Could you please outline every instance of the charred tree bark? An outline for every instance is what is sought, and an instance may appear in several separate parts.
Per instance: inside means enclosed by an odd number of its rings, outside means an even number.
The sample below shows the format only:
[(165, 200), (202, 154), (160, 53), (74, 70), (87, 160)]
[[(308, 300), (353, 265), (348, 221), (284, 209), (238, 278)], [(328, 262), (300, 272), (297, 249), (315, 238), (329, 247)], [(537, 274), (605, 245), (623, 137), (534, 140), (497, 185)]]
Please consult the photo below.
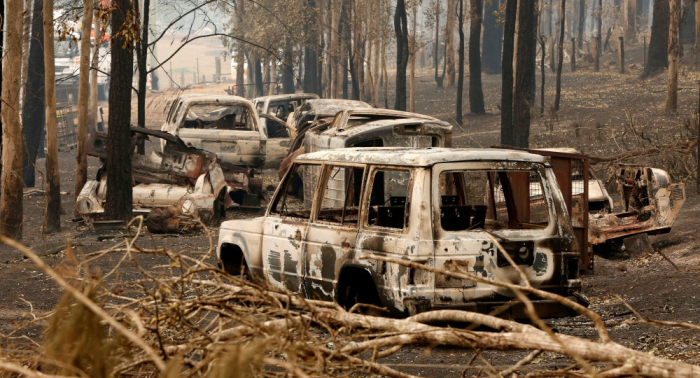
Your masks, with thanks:
[(446, 21), (445, 44), (445, 51), (446, 67), (445, 80), (444, 84), (449, 87), (455, 84), (455, 60), (454, 37), (455, 20), (457, 0), (447, 0), (447, 16)]
[[(254, 60), (255, 78), (255, 87), (256, 97), (260, 97), (265, 95), (264, 91), (263, 78), (262, 72), (261, 61), (257, 53)], [(315, 72), (311, 75), (315, 78)], [(311, 79), (314, 80), (316, 79)]]
[[(136, 50), (138, 73), (137, 111), (137, 123), (139, 127), (145, 128), (145, 122), (147, 82), (147, 78), (148, 74), (147, 69), (148, 43), (149, 29), (148, 31), (150, 8), (150, 0), (143, 0), (143, 11), (141, 14), (142, 19), (141, 34)], [(140, 143), (138, 152), (143, 153), (144, 146)], [(137, 11), (139, 8), (138, 1), (134, 1), (134, 6)], [(200, 80), (199, 76), (196, 80)]]
[(339, 34), (341, 41), (340, 43), (341, 47), (341, 70), (339, 73), (342, 79), (342, 89), (343, 99), (349, 99), (349, 91), (348, 70), (350, 66), (349, 62), (350, 58), (350, 32), (349, 11), (350, 13), (348, 0), (341, 0), (341, 4), (339, 24)]
[(318, 44), (318, 38), (317, 9), (315, 0), (306, 0), (306, 3), (309, 10), (309, 14), (305, 29), (308, 34), (304, 49), (304, 92), (309, 93), (313, 93), (321, 95), (319, 82), (318, 81), (318, 54), (316, 50)]
[(435, 13), (436, 17), (435, 32), (435, 36), (433, 52), (434, 72), (434, 77), (437, 84), (438, 88), (442, 88), (444, 81), (444, 70), (442, 76), (439, 76), (439, 65), (440, 45), (439, 41), (440, 23), (440, 2), (439, 0), (435, 2), (436, 6)]
[(517, 13), (517, 0), (506, 0), (506, 4), (504, 28), (503, 42), (502, 67), (502, 83), (501, 106), (501, 145), (508, 146), (514, 146), (513, 133), (513, 92), (514, 82), (513, 63), (515, 44), (515, 32)]
[[(3, 125), (2, 118), (0, 115), (0, 198), (2, 195), (2, 184), (4, 180), (3, 173), (3, 163), (4, 165), (3, 156), (3, 130), (4, 126)], [(5, 9), (4, 2), (0, 0), (0, 20), (5, 20)], [(2, 64), (0, 64), (0, 98), (2, 91), (3, 71)], [(0, 51), (4, 53), (3, 39), (4, 38), (0, 38)], [(3, 226), (0, 222), (0, 233), (3, 233)], [(0, 113), (1, 113), (3, 106), (0, 100)], [(4, 221), (1, 215), (0, 220)], [(1, 197), (0, 202), (1, 204)]]
[(558, 62), (557, 66), (556, 87), (555, 99), (554, 106), (554, 110), (558, 111), (560, 107), (561, 87), (561, 77), (563, 65), (563, 54), (564, 36), (565, 14), (566, 0), (561, 0), (560, 15), (560, 31), (558, 49)]
[(26, 187), (35, 187), (35, 165), (39, 149), (43, 147), (43, 135), (46, 115), (44, 111), (45, 101), (43, 50), (43, 5), (42, 0), (34, 0), (31, 15), (32, 21), (29, 45), (28, 70), (28, 75), (24, 92), (22, 119), (23, 145), (23, 155), (22, 153), (24, 183)]
[(103, 37), (100, 18), (95, 13), (94, 22), (95, 37), (94, 42), (94, 49), (92, 53), (92, 57), (90, 75), (89, 105), (88, 120), (88, 128), (91, 133), (96, 132), (97, 128), (98, 96), (98, 79), (99, 55), (99, 48)]
[(700, 47), (700, 1), (696, 1), (694, 4), (695, 10), (695, 38), (694, 47), (693, 49), (697, 52)]
[(626, 10), (625, 15), (626, 19), (625, 34), (625, 38), (630, 44), (636, 40), (637, 26), (637, 0), (626, 0), (625, 8)]
[(516, 50), (517, 61), (516, 61), (515, 84), (513, 99), (513, 142), (515, 147), (529, 148), (530, 120), (530, 108), (531, 106), (530, 97), (532, 90), (532, 73), (534, 69), (533, 51), (531, 50), (535, 49), (533, 34), (536, 30), (535, 8), (536, 4), (536, 0), (521, 0), (518, 9), (518, 40)]
[[(245, 54), (243, 50), (243, 43), (239, 41), (236, 45), (237, 48), (236, 53), (236, 95), (243, 97), (246, 97), (245, 74)], [(242, 24), (243, 14), (245, 11), (245, 6), (244, 4), (246, 0), (237, 0), (235, 11), (236, 23), (238, 25)], [(283, 72), (283, 85), (284, 83), (284, 75), (287, 71), (285, 64), (285, 69)], [(285, 48), (285, 59), (287, 50)], [(184, 86), (184, 82), (180, 84)]]
[(501, 56), (503, 33), (503, 28), (498, 22), (497, 13), (499, 9), (499, 0), (487, 0), (483, 20), (483, 37), (482, 60), (482, 68), (485, 73), (490, 74), (501, 74)]
[[(88, 100), (90, 95), (89, 90), (90, 46), (90, 38), (86, 38), (90, 33), (92, 24), (93, 6), (93, 0), (84, 0), (84, 9), (81, 34), (81, 48), (79, 84), (78, 113), (77, 147), (76, 156), (76, 168), (75, 191), (77, 197), (87, 180), (87, 149), (88, 127)], [(143, 107), (144, 113), (144, 128), (145, 126), (145, 95)], [(75, 213), (76, 218), (80, 215), (76, 208)], [(144, 0), (144, 6), (148, 5), (149, 0)], [(147, 15), (144, 22), (147, 26)], [(99, 44), (96, 37), (95, 44)], [(97, 37), (97, 30), (94, 35)]]
[(598, 6), (596, 11), (597, 27), (598, 25), (597, 32), (597, 44), (598, 48), (597, 52), (597, 56), (602, 56), (602, 46), (603, 48), (602, 39), (602, 22), (603, 4), (603, 0), (598, 0)]
[(293, 53), (291, 43), (287, 38), (283, 59), (282, 78), (282, 83), (283, 93), (288, 94), (295, 92), (294, 87), (294, 75), (293, 70), (294, 66)]
[(4, 29), (5, 39), (3, 63), (2, 107), (1, 111), (3, 124), (3, 137), (2, 160), (3, 165), (0, 204), (0, 231), (4, 236), (18, 240), (22, 240), (23, 206), (22, 157), (21, 134), (21, 127), (19, 115), (19, 102), (21, 79), (22, 40), (22, 19), (23, 5), (21, 1), (8, 1)]
[(669, 29), (670, 17), (669, 0), (654, 0), (653, 16), (650, 41), (649, 42), (648, 55), (645, 69), (641, 77), (648, 77), (659, 72), (668, 66), (668, 55)]
[(397, 42), (397, 58), (396, 81), (396, 87), (395, 110), (406, 110), (406, 71), (408, 60), (408, 39), (407, 18), (405, 4), (405, 0), (397, 0), (397, 4), (394, 17), (394, 26)]
[(133, 150), (131, 143), (130, 121), (131, 109), (131, 79), (133, 75), (133, 47), (125, 34), (129, 34), (127, 28), (130, 22), (127, 18), (130, 0), (115, 0), (112, 4), (116, 6), (111, 16), (111, 76), (109, 94), (109, 106), (107, 154), (106, 170), (108, 181), (104, 215), (105, 219), (128, 221), (132, 216), (132, 170), (131, 161)]
[(470, 30), (469, 53), (469, 62), (470, 76), (469, 89), (470, 111), (475, 114), (485, 114), (484, 103), (484, 99), (481, 75), (481, 53), (480, 49), (481, 31), (481, 23), (483, 11), (483, 0), (471, 0), (471, 15)]
[(53, 0), (44, 0), (43, 11), (45, 31), (44, 36), (44, 55), (45, 75), (46, 103), (45, 107), (46, 117), (47, 154), (46, 159), (46, 185), (45, 196), (47, 204), (43, 228), (44, 233), (51, 233), (60, 231), (61, 200), (60, 195), (60, 174), (58, 162), (58, 143), (56, 110), (55, 77), (54, 33), (53, 18)]
[(584, 31), (586, 19), (586, 0), (579, 0), (579, 17), (578, 32), (577, 36), (578, 40), (578, 48), (581, 49), (583, 48)]
[(456, 118), (457, 124), (461, 126), (463, 123), (463, 98), (464, 76), (465, 45), (464, 26), (464, 15), (463, 6), (464, 0), (459, 0), (459, 6), (458, 18), (459, 26), (459, 54), (458, 69), (456, 105)]
[[(545, 111), (545, 67), (544, 62), (540, 65), (541, 82), (540, 109), (540, 115), (544, 115)], [(546, 42), (546, 38), (543, 34), (540, 37), (541, 55), (542, 63), (545, 59)]]
[(670, 15), (669, 30), (668, 53), (668, 83), (665, 110), (677, 111), (678, 81), (679, 40), (680, 0), (670, 0)]

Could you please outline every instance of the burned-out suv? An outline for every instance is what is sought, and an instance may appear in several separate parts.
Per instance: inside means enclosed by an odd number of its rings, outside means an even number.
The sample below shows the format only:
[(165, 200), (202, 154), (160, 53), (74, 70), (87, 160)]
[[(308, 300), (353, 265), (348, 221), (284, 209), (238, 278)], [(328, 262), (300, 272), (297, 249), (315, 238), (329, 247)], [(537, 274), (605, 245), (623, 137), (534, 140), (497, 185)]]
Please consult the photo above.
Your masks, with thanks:
[[(316, 152), (299, 156), (279, 186), (264, 216), (251, 220), (232, 220), (221, 225), (217, 254), (225, 270), (232, 274), (245, 273), (313, 299), (334, 300), (347, 307), (360, 302), (386, 307), (392, 315), (406, 315), (437, 308), (452, 308), (489, 311), (512, 300), (514, 294), (508, 290), (473, 281), (450, 278), (418, 269), (410, 269), (396, 264), (360, 259), (366, 253), (396, 257), (447, 270), (460, 270), (497, 280), (522, 281), (517, 272), (498, 251), (488, 234), (495, 237), (525, 274), (532, 286), (567, 296), (580, 292), (577, 244), (563, 197), (552, 169), (542, 156), (505, 149), (385, 148), (351, 148)], [(300, 201), (298, 180), (303, 180), (311, 170), (319, 171), (313, 201)], [(541, 316), (559, 316), (569, 313), (551, 301), (534, 301)], [(523, 317), (522, 307), (516, 304), (501, 313), (513, 317)]]

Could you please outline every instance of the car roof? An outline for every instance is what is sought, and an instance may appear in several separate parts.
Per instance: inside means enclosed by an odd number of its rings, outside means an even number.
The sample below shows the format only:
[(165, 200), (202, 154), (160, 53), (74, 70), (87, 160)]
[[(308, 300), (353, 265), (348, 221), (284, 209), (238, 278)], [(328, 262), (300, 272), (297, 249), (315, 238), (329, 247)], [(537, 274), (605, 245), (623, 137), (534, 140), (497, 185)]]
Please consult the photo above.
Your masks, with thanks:
[(187, 94), (179, 96), (179, 100), (183, 103), (200, 102), (213, 102), (218, 101), (224, 103), (244, 103), (250, 105), (252, 108), (252, 103), (245, 98), (238, 96), (229, 95), (211, 94)]
[(273, 95), (257, 97), (252, 100), (254, 102), (263, 102), (268, 99), (270, 102), (281, 100), (302, 99), (317, 99), (320, 97), (316, 94), (312, 93), (296, 93), (292, 94), (287, 94)]
[(390, 129), (396, 126), (407, 125), (418, 125), (429, 124), (443, 129), (447, 131), (451, 131), (453, 127), (449, 123), (437, 120), (437, 119), (413, 118), (401, 118), (397, 119), (368, 120), (366, 123), (351, 126), (340, 129), (336, 128), (329, 128), (324, 130), (319, 134), (341, 136), (349, 136), (365, 132), (369, 130)]
[(357, 147), (327, 150), (300, 155), (295, 161), (300, 162), (339, 162), (405, 166), (418, 166), (425, 167), (440, 163), (476, 161), (502, 161), (546, 163), (545, 157), (520, 151), (498, 148), (477, 149), (473, 148), (429, 148), (419, 149), (413, 148)]
[(396, 110), (391, 109), (377, 108), (353, 108), (341, 110), (346, 113), (351, 117), (360, 117), (364, 115), (369, 116), (375, 115), (386, 116), (395, 116), (398, 118), (415, 118), (424, 119), (437, 120), (436, 118), (427, 115)]
[(370, 104), (357, 100), (335, 99), (312, 99), (307, 101), (307, 106), (312, 108), (306, 111), (312, 111), (317, 114), (334, 115), (340, 111), (347, 109), (361, 108), (366, 109), (373, 108)]

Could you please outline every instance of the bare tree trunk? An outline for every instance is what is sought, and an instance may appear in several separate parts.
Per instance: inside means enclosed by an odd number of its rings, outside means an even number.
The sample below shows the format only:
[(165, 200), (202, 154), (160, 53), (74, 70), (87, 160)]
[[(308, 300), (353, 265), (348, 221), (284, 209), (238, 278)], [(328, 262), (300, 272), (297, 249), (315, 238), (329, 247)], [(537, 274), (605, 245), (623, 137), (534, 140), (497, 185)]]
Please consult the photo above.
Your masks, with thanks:
[(458, 73), (457, 83), (456, 116), (457, 124), (461, 126), (463, 123), (463, 98), (464, 76), (465, 44), (464, 25), (464, 15), (463, 6), (464, 0), (459, 0), (458, 26), (459, 28), (459, 50)]
[[(145, 128), (146, 99), (147, 89), (147, 78), (148, 74), (147, 70), (148, 42), (149, 32), (150, 0), (143, 0), (143, 10), (141, 13), (142, 22), (140, 31), (141, 35), (136, 47), (138, 74), (137, 110), (137, 123), (139, 127)], [(139, 143), (138, 150), (142, 155), (145, 151), (144, 148), (144, 143)], [(139, 7), (138, 0), (136, 0), (133, 5), (137, 11)], [(198, 77), (197, 80), (200, 80), (199, 71), (197, 73)]]
[(586, 19), (586, 0), (579, 0), (579, 17), (578, 32), (577, 36), (578, 40), (578, 48), (581, 49), (583, 48), (584, 31)]
[(498, 22), (499, 0), (490, 0), (486, 2), (483, 20), (483, 36), (482, 59), (482, 68), (485, 73), (490, 74), (501, 74), (501, 62), (503, 31), (502, 22)]
[(377, 36), (374, 44), (375, 45), (374, 62), (373, 66), (374, 68), (374, 72), (372, 92), (372, 102), (374, 106), (379, 106), (380, 101), (379, 98), (379, 86), (381, 73), (380, 72), (381, 68), (380, 63), (380, 45), (379, 36)]
[(554, 110), (558, 111), (560, 107), (561, 87), (561, 78), (563, 63), (563, 52), (564, 38), (565, 14), (566, 0), (561, 0), (560, 17), (560, 32), (558, 50), (558, 62), (557, 67), (556, 86), (556, 90), (554, 106)]
[(47, 204), (46, 213), (44, 221), (44, 233), (51, 233), (60, 231), (61, 200), (60, 195), (60, 174), (58, 162), (58, 149), (56, 107), (55, 78), (55, 69), (53, 12), (53, 0), (44, 0), (43, 10), (45, 30), (44, 37), (44, 54), (45, 76), (46, 98), (46, 127), (47, 145), (46, 168), (46, 189), (45, 196)]
[(440, 45), (439, 41), (440, 23), (440, 0), (435, 2), (435, 14), (436, 18), (435, 23), (435, 37), (433, 50), (434, 72), (434, 77), (436, 81), (438, 88), (443, 87), (444, 71), (442, 77), (438, 76), (439, 68)]
[(283, 93), (288, 94), (295, 92), (294, 87), (294, 75), (293, 71), (294, 67), (294, 63), (292, 47), (291, 43), (287, 37), (283, 58), (282, 73), (282, 81)]
[(618, 58), (619, 56), (619, 70), (621, 74), (625, 74), (625, 62), (624, 41), (624, 37), (620, 36), (619, 39)]
[(131, 83), (133, 75), (133, 46), (127, 38), (130, 21), (127, 17), (130, 6), (130, 0), (115, 0), (112, 4), (116, 6), (111, 16), (111, 75), (109, 95), (109, 118), (106, 171), (108, 180), (104, 218), (112, 220), (128, 220), (132, 217), (133, 195), (131, 158), (134, 149), (131, 143), (130, 118), (131, 114)]
[(92, 58), (90, 74), (89, 106), (88, 119), (88, 126), (89, 132), (94, 133), (97, 129), (98, 96), (98, 79), (99, 57), (99, 50), (103, 36), (102, 33), (101, 21), (99, 17), (95, 16), (94, 21), (95, 38), (94, 39), (94, 50), (92, 53)]
[(409, 56), (410, 66), (410, 111), (415, 113), (415, 77), (416, 55), (416, 33), (418, 4), (414, 2), (413, 7), (413, 17), (412, 34), (410, 40)]
[(270, 63), (269, 74), (269, 82), (270, 82), (268, 90), (268, 95), (272, 95), (275, 94), (276, 87), (277, 81), (277, 62), (275, 57), (271, 57)]
[[(455, 17), (457, 0), (447, 0), (447, 12), (445, 38), (445, 57), (446, 61), (445, 86), (451, 86), (455, 84), (455, 56), (454, 39)], [(498, 0), (491, 0), (496, 1)]]
[(341, 0), (341, 5), (339, 21), (339, 32), (341, 52), (341, 70), (339, 73), (341, 77), (342, 87), (342, 96), (345, 100), (349, 98), (348, 81), (348, 72), (350, 56), (350, 20), (348, 0)]
[(320, 84), (317, 79), (318, 63), (318, 54), (316, 50), (319, 44), (317, 13), (316, 0), (306, 0), (306, 4), (308, 9), (308, 15), (305, 30), (307, 34), (304, 49), (304, 92), (309, 93), (315, 93), (321, 96), (320, 89)]
[(470, 76), (469, 89), (470, 111), (475, 114), (485, 114), (483, 90), (481, 76), (481, 53), (480, 49), (481, 33), (481, 23), (483, 11), (483, 0), (471, 0), (471, 15), (469, 45), (469, 64)]
[[(78, 113), (77, 148), (75, 190), (76, 196), (79, 194), (87, 180), (87, 150), (88, 116), (89, 79), (90, 57), (90, 39), (85, 37), (90, 35), (92, 23), (93, 7), (93, 0), (84, 0), (84, 9), (81, 34), (81, 48), (79, 86)], [(80, 215), (76, 208), (75, 213), (76, 218)], [(149, 1), (145, 0), (144, 5)], [(96, 45), (98, 40), (95, 40)]]
[[(3, 144), (3, 125), (2, 118), (0, 115), (0, 205), (1, 207), (2, 188), (2, 184), (4, 180), (3, 171), (4, 158), (2, 153), (4, 149)], [(4, 2), (0, 0), (0, 20), (5, 20), (5, 9)], [(3, 71), (2, 64), (0, 64), (0, 98), (2, 91)], [(0, 52), (4, 53), (3, 38), (0, 38)], [(1, 222), (0, 225), (0, 234), (3, 234), (3, 227)], [(0, 114), (2, 108), (5, 108), (0, 100)], [(0, 220), (4, 221), (1, 215)]]
[(24, 172), (24, 182), (26, 187), (35, 187), (35, 164), (39, 149), (43, 147), (43, 135), (45, 123), (45, 116), (44, 109), (45, 103), (43, 49), (43, 12), (41, 0), (34, 0), (31, 15), (31, 31), (29, 35), (28, 73), (24, 89), (22, 115), (23, 151), (22, 157)]
[(503, 39), (502, 70), (501, 116), (501, 145), (508, 146), (514, 146), (513, 113), (513, 100), (514, 74), (513, 70), (515, 33), (517, 13), (517, 0), (506, 0), (505, 18)]
[(697, 51), (700, 47), (700, 1), (696, 1), (694, 4), (695, 8), (695, 35), (694, 50)]
[(668, 66), (668, 51), (669, 33), (670, 13), (669, 0), (654, 0), (653, 17), (646, 65), (642, 77), (648, 77), (662, 70)]
[(545, 36), (541, 35), (540, 37), (541, 53), (541, 58), (543, 63), (540, 66), (541, 81), (540, 110), (540, 116), (544, 115), (545, 111), (545, 67), (544, 62), (545, 58), (546, 42)]
[[(236, 53), (236, 95), (243, 97), (246, 97), (245, 74), (245, 55), (242, 42), (238, 42), (236, 45), (237, 48)], [(236, 4), (235, 14), (236, 18), (236, 24), (240, 25), (243, 19), (243, 15), (245, 11), (245, 0), (238, 0)], [(180, 84), (184, 86), (184, 82)]]
[(535, 48), (533, 35), (536, 31), (535, 13), (536, 4), (536, 0), (521, 0), (518, 9), (518, 38), (516, 55), (517, 59), (516, 63), (515, 84), (513, 99), (513, 141), (515, 147), (529, 148), (530, 121), (530, 98), (532, 91), (532, 73), (534, 69), (534, 63), (532, 50)]
[(396, 87), (395, 110), (406, 110), (406, 68), (408, 61), (408, 41), (407, 18), (405, 6), (405, 0), (397, 0), (397, 3), (394, 18), (394, 26), (397, 43), (397, 56), (396, 79)]
[(636, 40), (637, 26), (637, 11), (636, 6), (637, 0), (626, 0), (626, 14), (625, 12), (626, 19), (625, 34), (625, 38), (630, 44)]
[(22, 240), (23, 204), (21, 127), (19, 115), (19, 107), (21, 76), (22, 44), (22, 21), (23, 3), (19, 1), (8, 1), (5, 16), (5, 27), (4, 31), (5, 39), (3, 63), (2, 109), (1, 109), (3, 133), (2, 164), (3, 164), (0, 204), (0, 231), (4, 236), (18, 240)]
[(597, 32), (597, 44), (598, 48), (597, 53), (598, 56), (602, 56), (602, 46), (603, 48), (602, 41), (602, 26), (603, 26), (602, 22), (603, 4), (603, 0), (598, 0), (598, 6), (596, 12), (597, 23), (598, 27)]
[(678, 70), (679, 48), (679, 34), (680, 0), (670, 0), (670, 17), (669, 30), (668, 53), (668, 84), (666, 100), (666, 110), (677, 111), (678, 82)]

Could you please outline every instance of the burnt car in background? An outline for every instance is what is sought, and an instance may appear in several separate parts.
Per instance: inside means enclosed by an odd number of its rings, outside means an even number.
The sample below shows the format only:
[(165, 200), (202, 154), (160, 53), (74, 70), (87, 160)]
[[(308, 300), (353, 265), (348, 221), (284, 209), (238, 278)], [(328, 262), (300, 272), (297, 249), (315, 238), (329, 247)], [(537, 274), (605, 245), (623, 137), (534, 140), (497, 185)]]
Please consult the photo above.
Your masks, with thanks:
[(172, 102), (166, 119), (160, 130), (177, 136), (188, 145), (206, 151), (216, 153), (222, 162), (245, 167), (260, 168), (265, 164), (267, 137), (252, 103), (243, 97), (223, 95), (189, 94), (181, 96)]
[(621, 212), (604, 212), (590, 215), (589, 239), (593, 245), (599, 245), (598, 249), (605, 250), (609, 249), (616, 250), (620, 249), (623, 240), (628, 237), (641, 234), (654, 235), (668, 233), (686, 199), (684, 183), (673, 183), (669, 174), (664, 170), (636, 165), (616, 165), (614, 173), (614, 177), (617, 183), (621, 208)]
[[(298, 156), (274, 195), (264, 216), (250, 220), (233, 220), (222, 223), (216, 253), (226, 271), (234, 275), (247, 274), (309, 298), (335, 301), (348, 308), (359, 302), (388, 308), (389, 315), (406, 316), (433, 309), (460, 309), (488, 312), (500, 307), (500, 316), (519, 318), (524, 316), (523, 307), (509, 290), (469, 280), (456, 279), (388, 262), (360, 259), (366, 253), (406, 259), (427, 266), (451, 270), (457, 269), (492, 279), (523, 283), (517, 271), (498, 250), (492, 238), (496, 238), (533, 286), (579, 300), (581, 286), (578, 263), (580, 254), (564, 199), (553, 170), (544, 157), (517, 151), (498, 149), (458, 149), (353, 148), (321, 151)], [(308, 177), (307, 171), (320, 172), (311, 184), (310, 202), (295, 196), (293, 186), (295, 177)], [(539, 315), (545, 317), (569, 315), (569, 310), (552, 301), (532, 300)], [(533, 206), (528, 195), (519, 195), (520, 188), (511, 183), (523, 181), (538, 187), (543, 200), (536, 204), (538, 211), (522, 211)], [(501, 187), (504, 201), (499, 201), (488, 188)]]
[(276, 167), (288, 153), (290, 143), (295, 134), (294, 128), (287, 123), (288, 117), (309, 100), (318, 99), (318, 95), (307, 93), (296, 93), (292, 94), (275, 95), (259, 97), (252, 100), (267, 136), (267, 142), (266, 151), (267, 153), (265, 167)]
[[(431, 117), (413, 113), (383, 109), (347, 109), (337, 113), (334, 118), (330, 119), (319, 120), (308, 129), (304, 135), (299, 134), (292, 145), (294, 151), (283, 161), (279, 171), (280, 178), (284, 175), (294, 157), (304, 153), (335, 149), (358, 147), (410, 147), (414, 148), (437, 147), (451, 147), (452, 131), (452, 126), (447, 123)], [(311, 168), (306, 173), (303, 190), (304, 194), (312, 194), (314, 178), (319, 172)], [(307, 196), (304, 201), (312, 200)]]
[(338, 112), (349, 109), (369, 109), (374, 108), (369, 104), (363, 101), (339, 99), (318, 99), (314, 100), (309, 100), (288, 117), (287, 121), (294, 129), (295, 135), (303, 135), (311, 124), (320, 119), (331, 117), (335, 116)]
[[(178, 137), (167, 133), (142, 128), (132, 127), (132, 175), (134, 183), (133, 190), (133, 212), (137, 214), (146, 214), (154, 208), (177, 206), (183, 215), (195, 217), (214, 224), (224, 215), (226, 209), (234, 206), (245, 207), (259, 207), (261, 202), (262, 180), (253, 176), (252, 170), (221, 162), (214, 153), (207, 152), (187, 145)], [(106, 174), (106, 161), (98, 171), (95, 180), (89, 180), (76, 198), (76, 208), (83, 218), (89, 222), (101, 219), (109, 180)], [(96, 133), (91, 136), (88, 146), (88, 154), (103, 160), (107, 160), (107, 135), (103, 133)], [(137, 145), (147, 141), (151, 142), (143, 155), (138, 152)], [(157, 151), (161, 141), (163, 145), (162, 152)]]

